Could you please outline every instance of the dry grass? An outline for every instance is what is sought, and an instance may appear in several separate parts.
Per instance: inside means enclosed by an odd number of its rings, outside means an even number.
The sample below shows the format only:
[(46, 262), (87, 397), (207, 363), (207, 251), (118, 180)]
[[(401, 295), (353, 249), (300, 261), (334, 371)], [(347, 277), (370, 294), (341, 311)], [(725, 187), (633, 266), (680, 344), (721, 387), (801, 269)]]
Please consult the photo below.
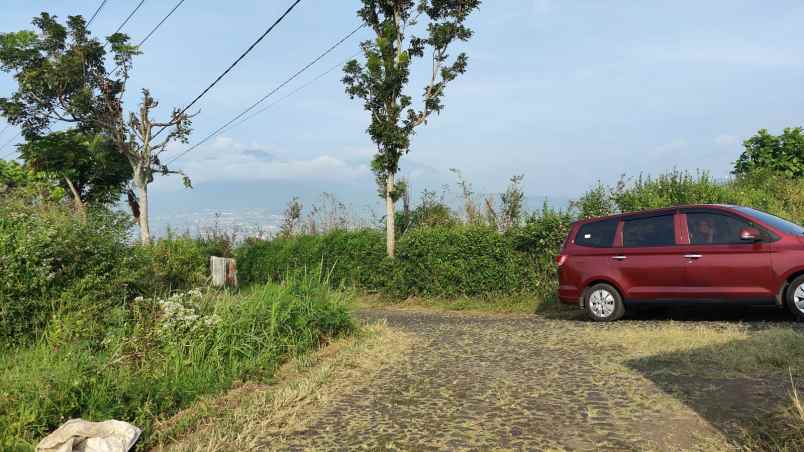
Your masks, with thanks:
[(479, 313), (518, 314), (532, 314), (544, 303), (533, 296), (527, 295), (491, 298), (431, 298), (411, 297), (402, 301), (396, 300), (391, 300), (375, 295), (366, 295), (357, 298), (353, 305), (355, 309), (366, 308), (379, 308), (391, 306), (397, 309), (448, 311), (455, 311)]
[(675, 372), (705, 374), (713, 372), (720, 376), (727, 374), (763, 374), (785, 372), (789, 369), (796, 375), (804, 375), (804, 335), (788, 328), (751, 329), (740, 324), (687, 324), (675, 322), (661, 322), (647, 329), (644, 324), (630, 325), (626, 321), (604, 329), (590, 326), (587, 333), (590, 340), (602, 345), (615, 347), (626, 354), (625, 359), (648, 358), (673, 361)]
[[(589, 326), (586, 333), (589, 341), (617, 350), (619, 357), (615, 366), (622, 365), (649, 368), (652, 374), (658, 373), (716, 378), (759, 378), (763, 376), (777, 378), (785, 374), (790, 380), (790, 404), (764, 414), (758, 412), (755, 423), (745, 425), (735, 447), (749, 451), (768, 451), (791, 452), (804, 449), (804, 406), (796, 388), (797, 383), (793, 376), (804, 376), (804, 335), (788, 328), (751, 329), (740, 324), (687, 324), (672, 322), (660, 323), (647, 329), (644, 324), (635, 325), (624, 322), (605, 328)], [(719, 450), (719, 446), (705, 449)]]
[(791, 384), (790, 397), (791, 401), (790, 405), (760, 420), (754, 429), (745, 432), (743, 442), (747, 450), (758, 451), (796, 452), (801, 450), (804, 445), (804, 406), (797, 390), (791, 372), (790, 376)]
[[(382, 322), (366, 327), (363, 334), (335, 342), (315, 353), (299, 358), (284, 366), (277, 375), (277, 383), (270, 385), (244, 385), (219, 398), (200, 403), (164, 424), (161, 445), (155, 450), (204, 451), (271, 449), (289, 434), (303, 429), (315, 419), (315, 414), (324, 409), (330, 401), (342, 394), (356, 390), (360, 385), (369, 384), (372, 375), (382, 368), (393, 365), (403, 358), (413, 344), (413, 339), (410, 335), (391, 329)], [(176, 439), (178, 432), (186, 432)], [(186, 433), (192, 426), (194, 431)]]

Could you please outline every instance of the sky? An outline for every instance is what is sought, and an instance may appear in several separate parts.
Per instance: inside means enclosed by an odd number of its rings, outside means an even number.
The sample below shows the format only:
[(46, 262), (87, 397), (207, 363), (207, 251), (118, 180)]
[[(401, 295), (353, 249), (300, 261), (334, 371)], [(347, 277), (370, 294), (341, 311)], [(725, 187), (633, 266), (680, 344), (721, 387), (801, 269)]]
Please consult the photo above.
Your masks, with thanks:
[[(804, 124), (804, 37), (799, 28), (804, 19), (804, 3), (797, 1), (696, 1), (650, 2), (629, 1), (486, 0), (468, 22), (475, 33), (470, 41), (454, 48), (469, 55), (469, 71), (447, 86), (444, 111), (417, 132), (400, 168), (415, 192), (456, 182), (449, 168), (458, 168), (478, 193), (502, 192), (513, 174), (525, 174), (524, 189), (531, 199), (565, 200), (576, 196), (598, 181), (611, 185), (623, 175), (656, 174), (673, 168), (708, 171), (717, 177), (726, 177), (741, 150), (741, 142), (763, 127), (774, 133)], [(251, 120), (202, 145), (174, 163), (194, 180), (194, 190), (183, 189), (178, 178), (159, 178), (153, 188), (154, 216), (205, 209), (234, 211), (257, 208), (276, 213), (293, 195), (308, 199), (328, 191), (355, 205), (379, 208), (370, 162), (374, 147), (365, 132), (369, 118), (359, 101), (347, 98), (337, 69)], [(145, 46), (135, 63), (127, 106), (135, 109), (140, 88), (148, 88), (160, 102), (162, 114), (193, 99), (290, 5), (292, 0), (187, 0)], [(191, 144), (197, 142), (271, 90), (357, 26), (360, 0), (305, 0), (226, 78), (198, 103)], [(72, 14), (92, 15), (100, 0), (4, 0), (0, 32), (30, 28), (30, 18), (44, 10), (63, 18)], [(359, 42), (371, 36), (365, 28), (268, 100), (266, 106), (355, 54)], [(175, 5), (174, 0), (147, 0), (123, 30), (137, 42)], [(90, 28), (97, 36), (112, 33), (138, 2), (134, 0), (109, 0)], [(426, 65), (415, 66), (410, 91), (416, 99), (429, 76)], [(16, 87), (10, 74), (0, 74), (0, 96), (12, 93)], [(188, 146), (178, 144), (167, 155), (177, 155)], [(12, 136), (9, 130), (0, 137), (0, 145)]]

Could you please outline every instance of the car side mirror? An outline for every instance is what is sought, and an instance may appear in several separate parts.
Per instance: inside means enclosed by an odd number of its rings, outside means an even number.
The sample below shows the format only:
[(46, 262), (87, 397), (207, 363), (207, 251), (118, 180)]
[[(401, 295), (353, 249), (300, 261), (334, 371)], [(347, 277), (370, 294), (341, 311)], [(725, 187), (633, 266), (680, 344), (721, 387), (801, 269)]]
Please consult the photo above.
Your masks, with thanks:
[(740, 240), (745, 241), (755, 242), (761, 240), (760, 233), (759, 229), (753, 228), (742, 228), (740, 231)]

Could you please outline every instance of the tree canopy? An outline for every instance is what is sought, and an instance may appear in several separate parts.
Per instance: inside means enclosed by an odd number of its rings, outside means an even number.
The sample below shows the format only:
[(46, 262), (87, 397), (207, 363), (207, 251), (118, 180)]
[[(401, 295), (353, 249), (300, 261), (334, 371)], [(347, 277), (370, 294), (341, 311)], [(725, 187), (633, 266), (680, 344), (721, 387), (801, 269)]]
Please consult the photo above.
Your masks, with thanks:
[(735, 164), (734, 173), (739, 175), (753, 172), (757, 170), (768, 170), (782, 173), (788, 176), (799, 177), (804, 176), (804, 134), (801, 127), (785, 128), (782, 134), (777, 136), (770, 134), (766, 129), (762, 129), (743, 143), (744, 150)]
[[(365, 59), (363, 63), (351, 59), (345, 66), (343, 82), (350, 97), (362, 99), (364, 107), (372, 116), (367, 132), (378, 148), (372, 164), (381, 191), (386, 199), (386, 224), (389, 257), (394, 255), (394, 204), (402, 194), (404, 188), (394, 181), (401, 157), (410, 150), (410, 139), (416, 128), (426, 123), (432, 113), (439, 113), (444, 109), (443, 98), (446, 85), (467, 69), (468, 57), (463, 52), (451, 59), (448, 49), (455, 41), (468, 41), (473, 32), (465, 24), (465, 20), (480, 4), (480, 0), (362, 0), (362, 6), (357, 13), (363, 22), (374, 31), (375, 39), (364, 41), (361, 46)], [(409, 81), (412, 60), (424, 58), (427, 51), (431, 60), (431, 71), (419, 105), (414, 105), (413, 97), (404, 90)], [(413, 31), (419, 20), (427, 20), (421, 37)]]
[(133, 56), (139, 53), (136, 46), (130, 45), (126, 35), (118, 33), (106, 38), (117, 70), (108, 74), (105, 67), (107, 50), (100, 41), (92, 37), (86, 26), (84, 18), (80, 16), (69, 16), (65, 25), (60, 24), (55, 16), (44, 12), (32, 21), (36, 31), (27, 30), (0, 34), (0, 70), (13, 73), (19, 89), (9, 97), (0, 97), (0, 111), (10, 123), (21, 127), (25, 137), (30, 140), (46, 134), (54, 122), (69, 123), (85, 132), (102, 130), (103, 100), (104, 91), (119, 95), (124, 89), (124, 80), (127, 76)]
[(87, 135), (75, 129), (63, 132), (54, 132), (26, 143), (21, 148), (21, 155), (31, 169), (59, 176), (58, 182), (67, 192), (71, 192), (83, 204), (108, 204), (118, 200), (132, 176), (132, 168), (124, 156), (115, 150), (113, 144), (106, 138), (101, 135)]

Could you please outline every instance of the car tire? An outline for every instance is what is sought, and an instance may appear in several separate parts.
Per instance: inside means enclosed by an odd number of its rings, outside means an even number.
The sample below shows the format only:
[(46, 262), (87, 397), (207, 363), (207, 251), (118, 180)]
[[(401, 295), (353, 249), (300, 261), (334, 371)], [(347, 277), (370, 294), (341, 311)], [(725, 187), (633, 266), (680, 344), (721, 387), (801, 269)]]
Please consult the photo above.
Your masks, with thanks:
[(785, 304), (796, 320), (800, 322), (804, 322), (804, 274), (794, 279), (787, 288), (785, 295)]
[(607, 322), (619, 320), (624, 315), (625, 311), (624, 303), (617, 289), (608, 284), (601, 283), (589, 287), (584, 293), (584, 308), (589, 318), (594, 321), (599, 322)]

